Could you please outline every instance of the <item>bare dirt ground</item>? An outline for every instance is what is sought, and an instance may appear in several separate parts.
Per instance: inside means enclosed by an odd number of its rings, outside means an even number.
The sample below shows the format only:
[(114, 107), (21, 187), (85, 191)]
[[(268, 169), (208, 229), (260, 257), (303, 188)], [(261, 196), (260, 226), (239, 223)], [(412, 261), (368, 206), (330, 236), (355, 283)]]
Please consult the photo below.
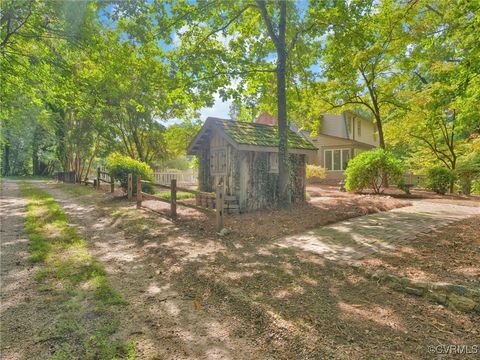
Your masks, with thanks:
[[(117, 336), (135, 341), (138, 359), (370, 359), (374, 358), (397, 359), (430, 359), (436, 357), (428, 351), (428, 347), (443, 344), (476, 345), (479, 334), (478, 316), (455, 312), (421, 298), (394, 291), (366, 278), (347, 263), (329, 261), (317, 255), (295, 249), (277, 247), (269, 236), (245, 236), (235, 231), (227, 237), (216, 236), (206, 225), (199, 230), (202, 219), (190, 222), (184, 215), (175, 223), (151, 211), (135, 209), (134, 204), (94, 190), (62, 185), (42, 184), (41, 187), (53, 194), (62, 205), (70, 218), (89, 242), (89, 249), (105, 267), (112, 286), (126, 298), (130, 305), (121, 309), (122, 332)], [(31, 326), (28, 317), (18, 316), (19, 329), (2, 327), (2, 335), (24, 339), (20, 329)], [(11, 302), (26, 288), (33, 288), (31, 297), (35, 297), (35, 285), (26, 283), (23, 288), (13, 288), (1, 302)], [(31, 342), (17, 345), (24, 353), (35, 354)], [(21, 223), (22, 212), (13, 214), (18, 227)], [(45, 320), (32, 315), (35, 328)], [(473, 231), (475, 223), (467, 223), (462, 231)], [(23, 263), (17, 271), (23, 271), (29, 264)], [(12, 319), (16, 316), (17, 309), (11, 309)], [(26, 244), (14, 251), (25, 251)], [(479, 355), (468, 355), (461, 358), (475, 358)], [(19, 194), (12, 194), (17, 202)], [(458, 231), (453, 224), (450, 231)]]

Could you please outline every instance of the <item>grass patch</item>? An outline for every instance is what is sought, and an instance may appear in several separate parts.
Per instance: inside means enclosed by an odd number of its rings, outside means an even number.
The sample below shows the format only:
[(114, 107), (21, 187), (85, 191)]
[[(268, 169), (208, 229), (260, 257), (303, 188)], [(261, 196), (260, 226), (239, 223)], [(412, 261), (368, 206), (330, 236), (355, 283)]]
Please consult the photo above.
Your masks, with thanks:
[[(196, 196), (193, 194), (188, 192), (178, 191), (176, 195), (177, 199), (186, 199), (193, 198)], [(156, 192), (155, 195), (156, 196), (163, 199), (169, 199), (171, 198), (171, 194), (170, 191), (162, 191), (160, 192)]]
[(86, 242), (74, 227), (70, 226), (68, 218), (60, 206), (50, 194), (27, 183), (21, 183), (21, 191), (27, 202), (26, 228), (30, 241), (29, 248), (31, 261), (43, 263), (42, 267), (36, 275), (36, 279), (39, 283), (39, 296), (45, 296), (49, 312), (52, 316), (51, 325), (38, 341), (47, 342), (51, 339), (61, 339), (54, 345), (52, 359), (69, 359), (73, 358), (96, 359), (134, 358), (134, 344), (113, 338), (119, 328), (119, 321), (115, 314), (117, 307), (127, 305), (126, 301), (108, 283), (104, 268), (88, 252)]
[(96, 191), (92, 186), (89, 186), (78, 184), (61, 183), (57, 185), (60, 189), (68, 191), (73, 194), (77, 196), (79, 196), (90, 195)]
[(51, 180), (54, 178), (52, 177), (43, 176), (33, 175), (15, 176), (11, 175), (13, 176), (1, 176), (0, 179), (3, 180), (25, 180), (23, 181), (32, 180)]

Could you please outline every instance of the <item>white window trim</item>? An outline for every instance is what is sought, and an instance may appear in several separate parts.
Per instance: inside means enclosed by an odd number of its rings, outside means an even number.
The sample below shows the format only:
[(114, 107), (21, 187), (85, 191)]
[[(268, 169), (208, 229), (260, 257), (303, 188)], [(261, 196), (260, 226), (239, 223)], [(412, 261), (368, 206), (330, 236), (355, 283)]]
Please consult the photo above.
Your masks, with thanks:
[(337, 170), (328, 170), (326, 167), (326, 151), (331, 151), (332, 169), (334, 166), (334, 151), (339, 149), (340, 153), (340, 164), (343, 169), (343, 150), (348, 150), (349, 152), (349, 160), (353, 159), (352, 158), (352, 150), (349, 148), (333, 148), (331, 149), (324, 149), (324, 162), (323, 160), (324, 167), (326, 171), (337, 172), (341, 172), (345, 171), (345, 169)]

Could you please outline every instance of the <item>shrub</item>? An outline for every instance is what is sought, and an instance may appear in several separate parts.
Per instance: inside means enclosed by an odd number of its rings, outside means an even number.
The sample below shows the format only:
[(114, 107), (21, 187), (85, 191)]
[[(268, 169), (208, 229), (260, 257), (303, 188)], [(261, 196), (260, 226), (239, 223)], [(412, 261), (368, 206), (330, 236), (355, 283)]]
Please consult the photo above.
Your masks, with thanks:
[(405, 192), (405, 193), (409, 195), (411, 194), (410, 187), (405, 181), (402, 177), (397, 183), (397, 187), (401, 190)]
[[(133, 178), (133, 194), (136, 194), (136, 186), (137, 176), (141, 176), (141, 180), (153, 181), (153, 172), (149, 165), (145, 163), (117, 153), (112, 153), (107, 159), (107, 167), (112, 176), (119, 181), (124, 192), (128, 192), (128, 174), (131, 173)], [(146, 185), (142, 185), (142, 191), (149, 193), (153, 193), (154, 191), (153, 187)]]
[(381, 149), (378, 149), (361, 153), (349, 161), (345, 174), (346, 178), (345, 187), (347, 191), (360, 191), (366, 188), (372, 188), (375, 193), (381, 193), (385, 181), (396, 184), (401, 182), (404, 170), (403, 166), (400, 160), (396, 159), (391, 153)]
[(431, 168), (427, 170), (426, 177), (425, 187), (439, 194), (445, 194), (449, 188), (452, 182), (455, 181), (455, 174), (449, 169), (441, 166), (437, 166)]
[(307, 164), (306, 167), (306, 177), (307, 181), (312, 182), (318, 182), (326, 177), (326, 173), (324, 168), (320, 166)]
[(480, 179), (476, 179), (472, 181), (471, 194), (474, 195), (480, 195)]
[(458, 184), (463, 194), (470, 195), (472, 192), (472, 186), (474, 185), (474, 181), (480, 180), (480, 158), (475, 157), (459, 163), (456, 169), (456, 173), (458, 180)]

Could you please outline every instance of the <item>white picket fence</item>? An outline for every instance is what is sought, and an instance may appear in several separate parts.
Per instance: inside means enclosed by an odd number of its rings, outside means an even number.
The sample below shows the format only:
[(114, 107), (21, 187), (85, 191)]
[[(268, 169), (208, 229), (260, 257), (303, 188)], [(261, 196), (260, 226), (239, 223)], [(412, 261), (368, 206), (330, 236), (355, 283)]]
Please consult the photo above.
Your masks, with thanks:
[(172, 179), (177, 179), (177, 185), (182, 186), (189, 186), (196, 185), (198, 180), (196, 171), (193, 169), (183, 170), (183, 171), (167, 169), (163, 171), (157, 171), (153, 173), (154, 181), (157, 183), (165, 185), (170, 185)]
[[(193, 186), (197, 185), (198, 178), (197, 177), (197, 171), (194, 169), (183, 170), (169, 169), (153, 172), (154, 182), (161, 184), (170, 186), (172, 179), (177, 179), (177, 186)], [(102, 173), (101, 178), (109, 182), (110, 181), (110, 177), (102, 172), (107, 172), (106, 168), (102, 166), (100, 169)], [(96, 178), (97, 174), (96, 169), (92, 169), (89, 178)]]

